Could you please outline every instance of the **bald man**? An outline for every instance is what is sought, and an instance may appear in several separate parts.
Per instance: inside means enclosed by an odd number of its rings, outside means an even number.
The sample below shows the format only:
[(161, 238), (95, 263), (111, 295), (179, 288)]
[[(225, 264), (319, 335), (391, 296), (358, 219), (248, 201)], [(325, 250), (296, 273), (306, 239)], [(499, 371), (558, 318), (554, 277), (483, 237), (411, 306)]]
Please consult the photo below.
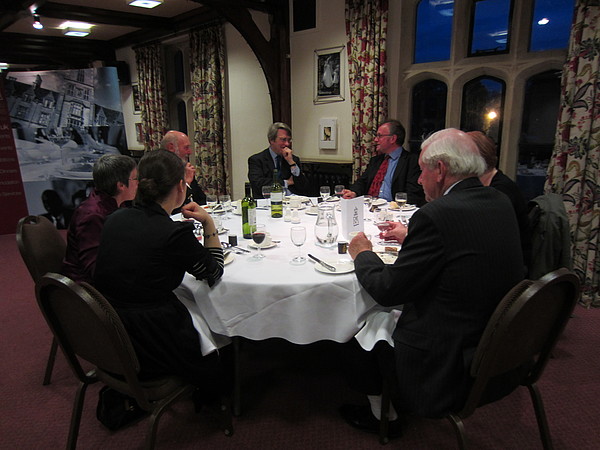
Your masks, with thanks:
[[(186, 163), (185, 179), (187, 186), (187, 191), (185, 203), (193, 201), (201, 205), (206, 204), (206, 195), (201, 187), (198, 183), (195, 176), (195, 167), (189, 161), (189, 157), (191, 153), (191, 146), (189, 138), (186, 134), (175, 130), (171, 130), (166, 133), (161, 142), (161, 148), (176, 154), (181, 159)], [(178, 213), (178, 210), (173, 211)]]

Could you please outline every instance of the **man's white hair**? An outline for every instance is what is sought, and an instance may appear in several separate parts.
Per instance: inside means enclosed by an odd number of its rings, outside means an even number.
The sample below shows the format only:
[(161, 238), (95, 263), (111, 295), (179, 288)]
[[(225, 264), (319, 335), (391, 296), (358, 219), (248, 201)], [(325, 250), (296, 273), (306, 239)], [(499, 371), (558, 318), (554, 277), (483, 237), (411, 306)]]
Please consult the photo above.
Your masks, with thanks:
[(448, 169), (449, 175), (462, 177), (471, 176), (480, 176), (486, 171), (486, 165), (484, 160), (480, 154), (474, 141), (465, 133), (457, 129), (449, 128), (434, 133), (421, 144), (421, 159), (422, 163), (429, 167), (435, 166), (438, 161), (442, 161)]

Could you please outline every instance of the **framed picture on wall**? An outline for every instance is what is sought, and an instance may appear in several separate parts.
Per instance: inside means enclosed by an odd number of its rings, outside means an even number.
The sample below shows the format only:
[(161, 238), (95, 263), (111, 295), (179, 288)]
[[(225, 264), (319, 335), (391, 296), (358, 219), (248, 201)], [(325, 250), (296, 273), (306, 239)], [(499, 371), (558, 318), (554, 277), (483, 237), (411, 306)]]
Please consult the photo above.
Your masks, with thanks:
[(314, 100), (314, 104), (344, 101), (344, 88), (343, 81), (345, 78), (345, 71), (343, 53), (345, 46), (328, 48), (315, 50), (314, 73), (314, 87), (315, 91)]
[(142, 123), (135, 123), (136, 133), (137, 142), (140, 143), (144, 143), (144, 136), (143, 132)]
[(137, 84), (133, 84), (132, 87), (132, 97), (134, 109), (134, 113), (137, 114), (141, 114), (141, 106), (139, 92), (139, 87)]

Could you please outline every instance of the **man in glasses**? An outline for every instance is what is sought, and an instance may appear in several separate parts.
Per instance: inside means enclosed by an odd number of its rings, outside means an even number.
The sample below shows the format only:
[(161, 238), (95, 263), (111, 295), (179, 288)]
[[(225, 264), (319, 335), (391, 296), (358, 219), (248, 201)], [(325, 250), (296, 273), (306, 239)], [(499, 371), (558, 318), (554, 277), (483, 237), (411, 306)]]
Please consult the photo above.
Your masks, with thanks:
[[(188, 203), (193, 201), (200, 205), (206, 204), (206, 195), (195, 177), (195, 167), (189, 161), (189, 157), (191, 153), (191, 146), (189, 137), (184, 133), (172, 130), (166, 133), (161, 142), (160, 148), (174, 153), (186, 163), (185, 180), (187, 187), (186, 199), (184, 203)], [(173, 212), (175, 213), (179, 212), (179, 208)]]
[(277, 122), (270, 125), (267, 135), (270, 147), (248, 158), (248, 178), (251, 183), (253, 198), (263, 198), (262, 187), (273, 185), (273, 171), (277, 169), (286, 193), (287, 194), (307, 195), (308, 187), (308, 182), (301, 169), (300, 158), (292, 153), (292, 135), (290, 127), (286, 124), (281, 122)]
[(418, 153), (412, 153), (402, 147), (405, 137), (405, 130), (402, 124), (396, 120), (388, 120), (379, 126), (375, 139), (378, 154), (372, 158), (364, 172), (349, 188), (342, 191), (343, 198), (352, 198), (367, 194), (375, 198), (382, 198), (388, 201), (393, 201), (396, 192), (407, 192), (407, 203), (422, 206), (425, 202), (423, 190), (418, 181), (420, 173), (418, 162)]

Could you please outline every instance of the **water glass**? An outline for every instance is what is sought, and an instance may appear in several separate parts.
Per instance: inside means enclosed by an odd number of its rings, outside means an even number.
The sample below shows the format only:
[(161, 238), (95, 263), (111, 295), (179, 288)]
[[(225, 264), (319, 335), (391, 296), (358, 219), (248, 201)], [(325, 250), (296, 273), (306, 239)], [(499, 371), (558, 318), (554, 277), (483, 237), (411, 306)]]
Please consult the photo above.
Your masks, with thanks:
[(342, 195), (342, 193), (345, 188), (345, 186), (343, 185), (335, 185), (334, 190), (336, 196), (341, 197)]
[(306, 262), (306, 258), (302, 256), (301, 251), (301, 246), (305, 243), (306, 237), (306, 228), (303, 226), (293, 226), (290, 230), (290, 237), (293, 244), (298, 247), (298, 255), (293, 258), (290, 263), (294, 265), (301, 265)]
[(229, 220), (229, 214), (231, 210), (231, 199), (230, 195), (226, 194), (223, 194), (219, 196), (219, 200), (225, 212), (225, 218)]
[(325, 201), (328, 199), (331, 193), (330, 187), (328, 186), (321, 186), (320, 189), (320, 195), (323, 199)]

